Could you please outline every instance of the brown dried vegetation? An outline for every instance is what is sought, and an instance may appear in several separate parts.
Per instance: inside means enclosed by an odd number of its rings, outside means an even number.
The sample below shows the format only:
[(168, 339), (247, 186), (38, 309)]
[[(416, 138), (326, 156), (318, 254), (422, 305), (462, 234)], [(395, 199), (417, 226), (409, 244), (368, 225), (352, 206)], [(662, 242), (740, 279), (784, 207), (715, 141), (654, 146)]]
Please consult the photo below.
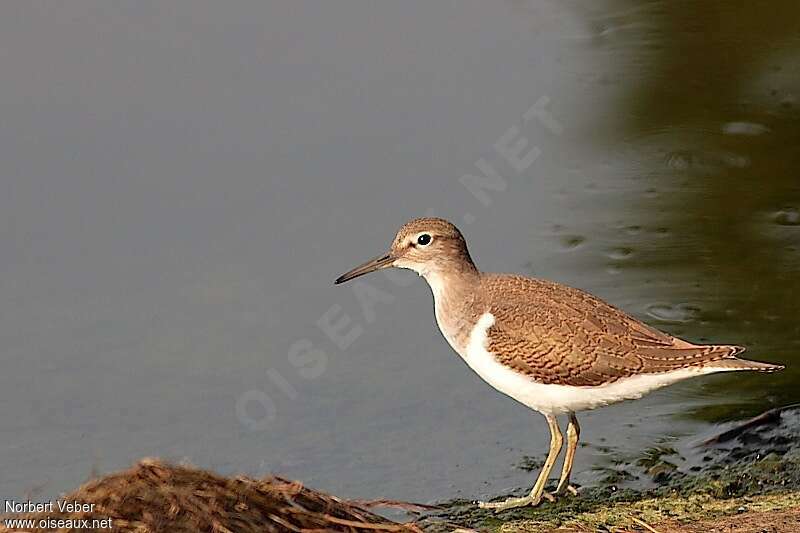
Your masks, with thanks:
[[(186, 466), (179, 466), (145, 458), (130, 469), (89, 482), (61, 499), (95, 504), (92, 512), (61, 513), (57, 511), (14, 516), (22, 518), (79, 519), (98, 519), (111, 518), (114, 532), (159, 533), (215, 532), (219, 533), (282, 532), (344, 532), (351, 533), (372, 532), (420, 532), (415, 526), (395, 523), (367, 511), (363, 507), (305, 487), (300, 483), (273, 476), (259, 480), (246, 477), (226, 478), (207, 471)], [(57, 531), (52, 529), (33, 529), (32, 532)], [(11, 531), (0, 525), (0, 532)]]

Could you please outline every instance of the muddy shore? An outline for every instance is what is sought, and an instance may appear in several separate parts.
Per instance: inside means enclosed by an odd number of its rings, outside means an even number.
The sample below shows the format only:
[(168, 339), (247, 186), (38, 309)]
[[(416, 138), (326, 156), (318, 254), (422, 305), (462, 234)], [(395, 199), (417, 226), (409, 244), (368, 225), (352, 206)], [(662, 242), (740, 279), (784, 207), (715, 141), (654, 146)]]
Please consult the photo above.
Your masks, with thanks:
[[(424, 519), (426, 531), (451, 531), (456, 527), (483, 531), (524, 532), (568, 531), (657, 531), (662, 533), (676, 531), (800, 531), (800, 409), (791, 408), (768, 413), (752, 422), (735, 424), (712, 441), (703, 444), (703, 465), (681, 470), (679, 453), (668, 447), (652, 448), (609, 469), (602, 484), (581, 489), (578, 497), (564, 497), (553, 503), (546, 502), (537, 508), (525, 508), (496, 513), (476, 508), (470, 501), (446, 501), (444, 511)], [(648, 478), (655, 487), (641, 490), (626, 487), (628, 479)], [(512, 495), (521, 495), (526, 491), (521, 489)]]

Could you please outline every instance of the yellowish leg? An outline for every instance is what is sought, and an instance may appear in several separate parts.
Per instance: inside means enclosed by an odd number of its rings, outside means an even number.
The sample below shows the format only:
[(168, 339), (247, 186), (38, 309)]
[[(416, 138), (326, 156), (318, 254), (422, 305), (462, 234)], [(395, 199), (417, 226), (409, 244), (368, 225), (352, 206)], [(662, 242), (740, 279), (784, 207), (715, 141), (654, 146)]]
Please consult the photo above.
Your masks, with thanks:
[(552, 499), (549, 494), (544, 493), (544, 488), (562, 447), (563, 441), (563, 437), (556, 418), (551, 415), (545, 415), (551, 433), (550, 448), (544, 465), (529, 495), (524, 497), (516, 498), (511, 498), (501, 502), (478, 502), (479, 507), (484, 508), (493, 509), (500, 511), (512, 508), (530, 505), (535, 506), (539, 504), (543, 496)]
[(567, 448), (565, 454), (564, 462), (559, 482), (555, 494), (561, 494), (565, 491), (568, 491), (574, 495), (577, 495), (577, 489), (569, 483), (575, 455), (580, 435), (580, 427), (577, 419), (574, 413), (570, 413), (569, 417), (569, 421), (567, 429)]

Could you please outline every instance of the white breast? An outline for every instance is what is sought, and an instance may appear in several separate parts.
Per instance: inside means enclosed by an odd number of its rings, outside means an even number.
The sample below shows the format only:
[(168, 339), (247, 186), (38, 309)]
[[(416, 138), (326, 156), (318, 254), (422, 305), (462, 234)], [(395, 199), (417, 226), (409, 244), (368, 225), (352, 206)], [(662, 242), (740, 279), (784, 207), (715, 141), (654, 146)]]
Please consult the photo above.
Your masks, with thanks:
[[(721, 370), (704, 368), (684, 369), (663, 373), (642, 375), (621, 379), (607, 385), (582, 387), (539, 383), (527, 376), (499, 363), (487, 349), (487, 330), (494, 324), (495, 318), (492, 314), (487, 312), (482, 315), (472, 331), (466, 348), (459, 354), (476, 373), (493, 387), (530, 408), (545, 414), (560, 414), (590, 409), (629, 399), (636, 399), (651, 391), (691, 377)], [(452, 340), (448, 338), (452, 346)]]

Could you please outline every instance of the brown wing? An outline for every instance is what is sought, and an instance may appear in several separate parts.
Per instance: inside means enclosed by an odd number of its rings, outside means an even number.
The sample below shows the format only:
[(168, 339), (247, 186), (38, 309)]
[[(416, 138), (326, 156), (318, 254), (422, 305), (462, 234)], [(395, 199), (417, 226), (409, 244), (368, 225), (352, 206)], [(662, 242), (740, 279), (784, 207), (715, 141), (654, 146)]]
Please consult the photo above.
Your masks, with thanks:
[(702, 366), (723, 359), (732, 359), (744, 349), (736, 346), (695, 345), (654, 329), (584, 291), (552, 282), (512, 275), (486, 275), (482, 282), (495, 322), (488, 332), (489, 342), (488, 349), (503, 363), (544, 383), (554, 383), (578, 386), (596, 386), (636, 374), (665, 372), (687, 367)]

